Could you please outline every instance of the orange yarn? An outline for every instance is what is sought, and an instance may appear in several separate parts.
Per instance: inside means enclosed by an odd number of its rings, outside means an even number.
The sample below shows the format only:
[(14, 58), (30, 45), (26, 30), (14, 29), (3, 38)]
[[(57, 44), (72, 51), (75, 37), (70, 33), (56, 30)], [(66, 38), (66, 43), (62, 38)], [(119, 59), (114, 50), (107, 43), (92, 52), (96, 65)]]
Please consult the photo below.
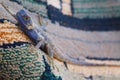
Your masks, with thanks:
[(4, 44), (9, 43), (11, 43), (20, 41), (27, 42), (31, 42), (29, 38), (20, 30), (19, 29), (18, 27), (13, 24), (9, 22), (3, 22), (5, 23), (0, 23), (0, 44), (6, 43)]

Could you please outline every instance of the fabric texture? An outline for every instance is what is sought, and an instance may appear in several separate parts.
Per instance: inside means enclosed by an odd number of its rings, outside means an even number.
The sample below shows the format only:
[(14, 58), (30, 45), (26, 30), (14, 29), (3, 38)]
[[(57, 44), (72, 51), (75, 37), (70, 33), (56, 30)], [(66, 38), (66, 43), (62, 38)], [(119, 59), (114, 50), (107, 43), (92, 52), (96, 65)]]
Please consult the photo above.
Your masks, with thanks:
[(43, 17), (47, 17), (47, 7), (46, 9), (47, 5), (47, 4), (46, 0), (12, 0), (10, 1), (14, 1), (24, 6), (24, 8), (28, 9), (29, 11), (38, 13), (42, 15)]
[(59, 22), (59, 24), (63, 26), (72, 28), (80, 30), (91, 31), (116, 31), (114, 30), (119, 31), (120, 29), (120, 22), (119, 24), (120, 20), (120, 17), (116, 18), (112, 17), (114, 18), (95, 18), (97, 19), (91, 18), (86, 18), (82, 19), (76, 18), (72, 16), (65, 15), (58, 9), (51, 5), (49, 5), (48, 8), (48, 15), (52, 22), (53, 23), (55, 23), (55, 21)]
[[(0, 55), (2, 56), (0, 64), (1, 70), (0, 69), (1, 77), (4, 79), (23, 79), (21, 80), (25, 79), (23, 80), (33, 79), (37, 80), (40, 79), (41, 76), (45, 69), (44, 67), (44, 63), (42, 62), (42, 58), (40, 54), (41, 54), (40, 50), (36, 51), (38, 50), (34, 50), (34, 48), (33, 48), (29, 45), (24, 45), (26, 44), (19, 46), (18, 46), (14, 48), (0, 49), (0, 53), (1, 53)], [(39, 57), (37, 56), (40, 55)]]
[[(62, 80), (60, 76), (60, 78), (54, 75), (54, 74), (50, 68), (50, 66), (47, 62), (45, 55), (40, 49), (37, 49), (33, 46), (31, 41), (30, 40), (18, 27), (11, 23), (6, 20), (2, 19), (4, 20), (0, 20), (1, 21), (0, 26), (0, 80), (46, 80), (47, 77), (47, 80)], [(47, 67), (49, 67), (49, 71), (48, 69)], [(44, 55), (44, 59), (43, 57)]]
[(120, 17), (120, 1), (118, 0), (72, 0), (72, 9), (73, 15), (74, 17), (82, 19), (83, 18), (109, 18), (116, 17)]

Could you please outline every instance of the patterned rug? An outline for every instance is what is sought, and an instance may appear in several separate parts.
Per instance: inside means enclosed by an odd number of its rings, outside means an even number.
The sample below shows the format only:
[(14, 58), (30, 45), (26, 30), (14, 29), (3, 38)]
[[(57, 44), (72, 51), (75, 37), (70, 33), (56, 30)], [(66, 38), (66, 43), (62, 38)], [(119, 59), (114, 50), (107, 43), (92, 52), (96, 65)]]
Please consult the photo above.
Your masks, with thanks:
[(61, 77), (58, 77), (53, 74), (50, 67), (45, 58), (46, 57), (44, 53), (40, 50), (35, 48), (32, 44), (32, 43), (26, 35), (21, 31), (19, 29), (17, 26), (11, 23), (6, 20), (2, 20), (0, 24), (0, 80), (2, 79), (3, 80), (62, 80)]
[(118, 0), (72, 0), (72, 6), (73, 16), (81, 19), (82, 18), (109, 18), (116, 17), (120, 17), (120, 1)]
[(39, 13), (43, 16), (48, 16), (49, 20), (50, 18), (52, 22), (55, 23), (55, 21), (59, 22), (59, 24), (63, 26), (72, 28), (77, 29), (89, 31), (116, 31), (120, 30), (120, 11), (120, 1), (118, 0), (85, 0), (53, 0), (47, 0), (49, 1), (43, 0), (13, 0), (11, 1), (16, 1), (21, 4), (26, 8), (29, 10)]
[(45, 0), (10, 0), (16, 2), (19, 4), (23, 5), (24, 7), (25, 8), (32, 12), (34, 12), (38, 13), (43, 16), (46, 17), (47, 17), (47, 1)]

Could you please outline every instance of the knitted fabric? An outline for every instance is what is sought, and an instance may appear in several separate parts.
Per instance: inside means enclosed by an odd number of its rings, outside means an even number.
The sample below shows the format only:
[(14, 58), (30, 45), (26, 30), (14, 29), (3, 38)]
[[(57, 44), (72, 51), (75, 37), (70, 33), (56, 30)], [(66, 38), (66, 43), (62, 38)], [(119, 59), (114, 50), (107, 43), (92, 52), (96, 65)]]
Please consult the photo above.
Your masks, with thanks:
[[(41, 52), (40, 50), (36, 50), (32, 47), (30, 46), (32, 45), (28, 45), (24, 44), (25, 45), (17, 46), (14, 48), (8, 48), (4, 49), (0, 48), (1, 57), (0, 60), (1, 60), (0, 63), (0, 70), (1, 68), (0, 73), (2, 75), (0, 75), (3, 79), (7, 80), (8, 79), (17, 79), (22, 80), (20, 79), (24, 80), (22, 79), (26, 80), (30, 79), (39, 80), (41, 76), (45, 69), (44, 68), (44, 63), (42, 61)], [(39, 57), (37, 56), (40, 55)]]
[(81, 19), (84, 18), (109, 18), (116, 17), (120, 17), (120, 1), (118, 0), (72, 0), (72, 6), (73, 16)]
[[(36, 49), (32, 44), (32, 43), (28, 37), (21, 31), (20, 31), (18, 27), (11, 23), (5, 20), (5, 21), (2, 22), (4, 23), (0, 23), (0, 80), (45, 80), (47, 77), (50, 80), (62, 80), (60, 79), (62, 78), (58, 79), (50, 70), (49, 72), (46, 68), (48, 65), (50, 67), (48, 63), (47, 62), (43, 61), (46, 59), (43, 60), (43, 55), (45, 56), (41, 50), (40, 49)], [(46, 73), (46, 71), (48, 72), (47, 75), (43, 73)], [(47, 63), (47, 65), (46, 67), (46, 63)]]
[(21, 4), (27, 9), (32, 12), (35, 12), (40, 14), (44, 17), (47, 17), (47, 10), (46, 6), (47, 8), (47, 4), (46, 0), (12, 0), (10, 1), (14, 1), (20, 4)]
[[(36, 79), (34, 80), (40, 79), (41, 76), (45, 69), (44, 68), (44, 63), (42, 61), (42, 55), (41, 51), (36, 49), (31, 45), (31, 41), (29, 39), (25, 34), (24, 36), (24, 33), (18, 29), (18, 27), (13, 24), (9, 23), (11, 22), (4, 21), (4, 23), (0, 23), (0, 77), (1, 77), (6, 80), (7, 79)], [(41, 56), (38, 56), (39, 55)]]
[[(66, 27), (69, 27), (82, 30), (93, 31), (107, 31), (118, 30), (116, 31), (120, 30), (120, 23), (119, 25), (120, 19), (120, 1), (118, 0), (71, 0), (71, 7), (73, 15), (70, 15), (72, 16), (66, 14), (67, 9), (69, 12), (69, 8), (67, 7), (62, 8), (62, 9), (66, 8), (65, 9), (63, 12), (55, 7), (51, 5), (48, 6), (48, 15), (52, 22), (55, 23), (55, 21), (59, 22), (61, 26), (62, 25)], [(64, 3), (65, 2), (61, 3), (63, 5)]]
[[(65, 4), (65, 3), (70, 5), (68, 6), (71, 7), (72, 10), (71, 9), (66, 6), (62, 7), (63, 10), (64, 8), (63, 13), (66, 13), (66, 10), (70, 15), (71, 13), (71, 11), (74, 12), (73, 13), (73, 17), (80, 18), (80, 19), (87, 18), (105, 18), (120, 17), (120, 1), (118, 0), (67, 0), (69, 1), (61, 0), (60, 1), (58, 0), (54, 1), (50, 1), (52, 2), (51, 5), (54, 6), (55, 8), (58, 8), (57, 6), (59, 6)], [(43, 15), (46, 16), (47, 16), (47, 8), (46, 10), (47, 2), (49, 6), (50, 4), (49, 4), (50, 0), (46, 1), (47, 0), (13, 0), (11, 1), (15, 1), (21, 4), (26, 8), (32, 11), (38, 12)], [(60, 2), (60, 4), (58, 5), (59, 4), (55, 4), (55, 1), (56, 3)], [(56, 7), (55, 6), (53, 5), (56, 5)]]
[(97, 19), (93, 18), (86, 18), (82, 19), (76, 18), (75, 17), (62, 14), (62, 12), (58, 9), (54, 7), (51, 5), (49, 5), (48, 8), (48, 15), (52, 22), (55, 23), (55, 21), (59, 22), (61, 26), (62, 24), (63, 26), (77, 29), (89, 31), (110, 31), (114, 30), (119, 31), (120, 29), (120, 17), (116, 18), (112, 17), (114, 18), (95, 18)]
[(0, 45), (11, 43), (11, 44), (15, 42), (29, 42), (30, 43), (31, 42), (29, 38), (20, 30), (19, 29), (18, 27), (13, 24), (12, 24), (9, 22), (5, 20), (4, 23), (0, 23)]

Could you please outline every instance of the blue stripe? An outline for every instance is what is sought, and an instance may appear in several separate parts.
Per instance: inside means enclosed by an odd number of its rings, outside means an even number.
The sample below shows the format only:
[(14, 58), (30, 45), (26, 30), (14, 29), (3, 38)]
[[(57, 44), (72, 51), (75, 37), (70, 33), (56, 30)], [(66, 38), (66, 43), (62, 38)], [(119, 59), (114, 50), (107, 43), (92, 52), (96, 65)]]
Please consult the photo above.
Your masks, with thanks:
[(105, 60), (109, 60), (120, 61), (120, 58), (109, 58), (105, 57), (107, 58), (94, 57), (86, 57), (87, 59), (94, 60), (100, 60), (104, 61)]
[(116, 18), (96, 18), (98, 19), (86, 18), (82, 19), (76, 18), (72, 16), (63, 15), (60, 10), (59, 10), (51, 5), (49, 5), (48, 8), (48, 15), (52, 22), (54, 23), (56, 21), (60, 23), (60, 25), (72, 28), (77, 29), (88, 31), (120, 31), (120, 17)]
[(26, 44), (30, 44), (32, 43), (24, 42), (19, 41), (19, 42), (10, 43), (6, 44), (0, 45), (0, 48), (6, 48), (11, 47), (15, 48), (16, 46), (20, 46)]

